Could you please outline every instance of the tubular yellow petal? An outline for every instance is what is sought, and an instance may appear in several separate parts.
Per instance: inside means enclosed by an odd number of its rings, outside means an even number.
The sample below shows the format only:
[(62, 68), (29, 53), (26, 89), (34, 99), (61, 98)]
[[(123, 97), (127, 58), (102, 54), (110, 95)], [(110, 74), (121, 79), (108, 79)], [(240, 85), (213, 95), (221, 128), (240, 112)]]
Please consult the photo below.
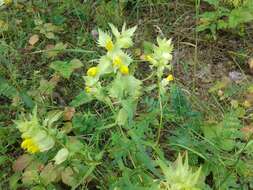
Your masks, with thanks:
[(29, 145), (33, 142), (32, 141), (29, 137), (29, 139), (25, 139), (21, 144), (21, 146), (24, 150), (25, 149), (29, 146), (31, 146)]
[(115, 67), (123, 65), (122, 64), (122, 59), (118, 56), (116, 56), (113, 61), (113, 66)]
[(152, 57), (151, 55), (145, 55), (145, 60), (151, 62), (153, 58)]
[(112, 50), (114, 46), (112, 40), (110, 39), (109, 38), (106, 42), (105, 47), (107, 51), (111, 51)]
[(127, 66), (123, 65), (119, 67), (121, 68), (119, 69), (121, 73), (121, 74), (126, 75), (130, 74), (129, 73), (129, 68)]
[(6, 5), (10, 5), (12, 2), (12, 0), (4, 0), (4, 2)]
[(169, 82), (174, 80), (174, 78), (172, 74), (169, 74), (166, 79), (169, 81)]
[(39, 147), (38, 147), (34, 141), (30, 138), (25, 139), (21, 144), (21, 146), (24, 150), (25, 149), (30, 153), (35, 153), (40, 151)]
[(92, 77), (96, 76), (98, 72), (98, 68), (96, 67), (90, 67), (92, 68), (88, 69), (87, 74), (88, 76)]
[(85, 88), (85, 92), (88, 93), (92, 92), (91, 91), (91, 87), (87, 86)]
[(35, 154), (33, 153), (39, 152), (39, 148), (35, 145), (34, 145), (30, 147), (29, 146), (28, 152)]

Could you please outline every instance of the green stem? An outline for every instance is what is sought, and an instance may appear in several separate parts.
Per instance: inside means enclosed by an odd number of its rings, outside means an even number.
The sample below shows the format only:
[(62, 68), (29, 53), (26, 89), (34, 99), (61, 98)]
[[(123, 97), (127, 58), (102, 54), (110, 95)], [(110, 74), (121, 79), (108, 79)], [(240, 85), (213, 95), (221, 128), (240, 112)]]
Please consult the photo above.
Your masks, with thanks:
[(158, 77), (158, 89), (159, 87), (158, 92), (158, 97), (160, 109), (160, 118), (158, 131), (157, 140), (156, 144), (158, 144), (160, 140), (161, 132), (161, 130), (163, 126), (162, 127), (163, 119), (163, 108), (161, 94), (161, 84), (160, 86), (161, 77)]

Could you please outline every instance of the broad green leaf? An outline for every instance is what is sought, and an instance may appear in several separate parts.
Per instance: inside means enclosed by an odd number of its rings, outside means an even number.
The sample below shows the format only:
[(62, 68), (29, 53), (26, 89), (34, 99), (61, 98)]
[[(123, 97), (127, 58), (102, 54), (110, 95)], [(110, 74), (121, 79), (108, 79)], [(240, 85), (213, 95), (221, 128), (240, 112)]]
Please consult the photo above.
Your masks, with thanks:
[(57, 177), (56, 167), (51, 163), (50, 163), (46, 165), (43, 169), (40, 174), (40, 176), (44, 185), (48, 185), (50, 183), (55, 181)]
[(40, 174), (40, 178), (42, 182), (44, 185), (48, 185), (53, 182), (58, 182), (56, 181), (60, 180), (62, 170), (63, 172), (64, 167), (60, 166), (60, 167), (55, 165), (54, 166), (52, 162), (51, 162), (47, 164), (42, 170)]
[(206, 2), (210, 4), (211, 5), (218, 6), (219, 5), (219, 1), (221, 0), (203, 0)]
[(55, 61), (50, 64), (50, 68), (54, 69), (55, 71), (59, 72), (59, 74), (65, 78), (69, 79), (71, 75), (74, 70), (79, 68), (83, 66), (83, 64), (77, 59), (73, 59), (73, 60), (69, 62), (63, 61)]
[(69, 153), (68, 149), (64, 148), (63, 148), (59, 150), (54, 158), (55, 162), (55, 164), (59, 165), (60, 164), (65, 161), (68, 157)]
[(27, 92), (23, 90), (23, 91), (20, 92), (19, 95), (22, 99), (24, 103), (27, 107), (31, 109), (34, 108), (35, 104), (31, 97), (27, 94)]
[(9, 84), (8, 81), (1, 77), (0, 78), (0, 95), (7, 96), (5, 97), (12, 98), (18, 95), (18, 92), (15, 87)]
[(81, 106), (81, 105), (89, 102), (93, 99), (92, 97), (87, 95), (83, 90), (82, 92), (71, 101), (70, 106), (75, 107)]
[(19, 188), (20, 184), (19, 183), (21, 176), (21, 172), (16, 172), (10, 177), (9, 178), (9, 183), (10, 189), (15, 190)]
[(229, 27), (234, 28), (238, 26), (240, 24), (241, 24), (252, 21), (253, 19), (253, 8), (250, 8), (252, 9), (241, 7), (243, 8), (240, 8), (232, 10), (231, 14), (229, 16), (229, 21), (228, 19)]
[(39, 182), (39, 177), (38, 173), (35, 169), (33, 170), (27, 170), (23, 173), (22, 178), (22, 182), (25, 184), (30, 185), (35, 184)]
[(77, 184), (77, 180), (75, 176), (74, 177), (74, 172), (72, 168), (70, 167), (66, 167), (68, 168), (65, 168), (63, 172), (61, 174), (62, 182), (67, 185), (70, 186), (75, 186)]
[(62, 44), (64, 43), (60, 42), (58, 43), (54, 46), (55, 45), (49, 45), (47, 49), (48, 51), (46, 53), (47, 57), (52, 58), (50, 57), (55, 57), (60, 53), (67, 48), (67, 44)]

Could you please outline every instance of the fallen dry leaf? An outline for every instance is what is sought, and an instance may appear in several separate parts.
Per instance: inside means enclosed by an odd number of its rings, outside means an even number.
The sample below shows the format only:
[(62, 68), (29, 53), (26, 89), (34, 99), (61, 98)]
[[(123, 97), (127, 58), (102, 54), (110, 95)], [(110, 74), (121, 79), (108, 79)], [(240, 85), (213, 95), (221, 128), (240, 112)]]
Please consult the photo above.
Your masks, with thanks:
[(27, 167), (32, 160), (32, 157), (31, 156), (27, 154), (24, 154), (22, 155), (14, 162), (12, 167), (15, 172), (20, 171), (21, 171)]
[(65, 107), (64, 114), (64, 120), (66, 121), (70, 121), (74, 115), (75, 111), (75, 108), (71, 107)]
[(249, 126), (246, 126), (242, 128), (241, 129), (241, 130), (247, 140), (253, 133), (253, 126), (251, 125), (247, 125)]
[(33, 46), (39, 41), (39, 37), (36, 33), (35, 35), (32, 35), (29, 40), (29, 44)]
[(250, 69), (250, 71), (253, 75), (253, 58), (250, 58), (248, 62), (249, 67)]

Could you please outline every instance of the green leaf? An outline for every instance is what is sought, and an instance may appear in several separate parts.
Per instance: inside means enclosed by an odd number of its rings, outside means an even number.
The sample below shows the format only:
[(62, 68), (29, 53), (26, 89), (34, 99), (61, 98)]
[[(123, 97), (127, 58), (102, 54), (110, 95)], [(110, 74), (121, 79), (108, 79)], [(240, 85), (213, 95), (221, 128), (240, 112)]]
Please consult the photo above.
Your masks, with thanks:
[(153, 43), (146, 41), (143, 42), (144, 53), (147, 54), (151, 54), (153, 51)]
[(234, 28), (238, 26), (240, 24), (246, 23), (252, 21), (253, 19), (253, 8), (249, 9), (251, 8), (246, 7), (242, 7), (237, 9), (232, 10), (230, 16), (229, 14), (229, 18), (228, 23), (229, 23), (229, 27)]
[(71, 186), (75, 186), (77, 184), (77, 180), (74, 175), (75, 174), (72, 168), (71, 167), (67, 167), (67, 169), (66, 167), (62, 173), (61, 172), (62, 182), (65, 184)]
[(81, 106), (83, 104), (90, 102), (93, 98), (89, 96), (83, 91), (71, 101), (70, 106), (75, 107)]
[(23, 90), (24, 91), (19, 92), (21, 93), (19, 94), (23, 101), (26, 106), (31, 109), (34, 108), (35, 104), (31, 97), (27, 94), (27, 92)]
[(0, 95), (1, 95), (5, 96), (9, 98), (13, 98), (18, 95), (18, 92), (15, 87), (9, 84), (8, 81), (1, 77), (0, 78)]
[(21, 177), (21, 172), (17, 172), (15, 173), (10, 177), (9, 178), (9, 183), (10, 189), (14, 190), (18, 189), (20, 185), (19, 182), (19, 181)]
[(80, 62), (81, 61), (77, 59), (73, 59), (73, 60), (69, 62), (63, 61), (55, 61), (50, 64), (50, 68), (54, 69), (55, 71), (59, 72), (59, 74), (65, 78), (69, 79), (71, 75), (74, 70), (79, 68), (83, 66), (84, 65)]
[(59, 165), (60, 164), (65, 161), (68, 157), (69, 153), (68, 149), (64, 148), (63, 148), (59, 150), (54, 158), (55, 162), (55, 164)]
[(50, 183), (55, 181), (59, 174), (57, 168), (51, 163), (50, 163), (46, 165), (43, 169), (40, 174), (40, 177), (44, 185), (46, 185), (50, 184)]
[(206, 2), (210, 4), (210, 5), (214, 5), (215, 7), (219, 5), (219, 0), (203, 0)]

